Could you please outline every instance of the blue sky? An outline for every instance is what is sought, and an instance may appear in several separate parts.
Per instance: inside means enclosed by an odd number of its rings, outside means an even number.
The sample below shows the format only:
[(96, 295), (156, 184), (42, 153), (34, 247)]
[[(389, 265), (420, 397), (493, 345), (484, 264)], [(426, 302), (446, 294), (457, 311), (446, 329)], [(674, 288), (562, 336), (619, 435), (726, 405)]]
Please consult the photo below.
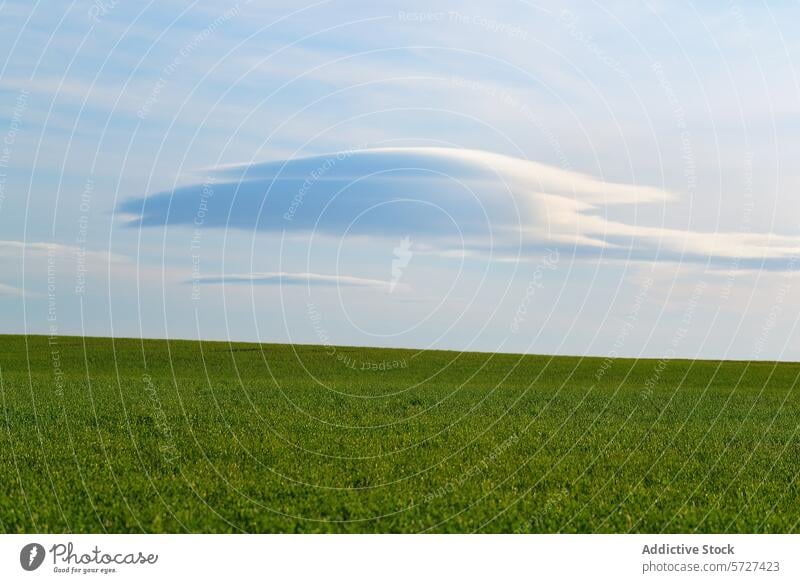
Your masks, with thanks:
[(795, 269), (798, 255), (800, 83), (795, 66), (800, 42), (791, 29), (800, 11), (795, 3), (704, 2), (584, 3), (233, 2), (133, 2), (99, 0), (73, 3), (0, 2), (0, 320), (4, 332), (227, 339), (570, 354), (780, 359), (799, 360)]

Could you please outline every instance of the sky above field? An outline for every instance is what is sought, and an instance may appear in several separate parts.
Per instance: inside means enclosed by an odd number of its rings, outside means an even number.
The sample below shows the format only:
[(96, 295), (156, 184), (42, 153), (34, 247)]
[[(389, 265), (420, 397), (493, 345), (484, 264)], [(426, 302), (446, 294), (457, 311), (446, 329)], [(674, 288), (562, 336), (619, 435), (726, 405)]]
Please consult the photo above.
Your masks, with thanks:
[(224, 339), (588, 355), (800, 360), (796, 271), (800, 246), (800, 81), (793, 64), (800, 55), (797, 3), (703, 2), (584, 3), (484, 2), (149, 2), (98, 0), (86, 3), (2, 2), (0, 15), (0, 332)]

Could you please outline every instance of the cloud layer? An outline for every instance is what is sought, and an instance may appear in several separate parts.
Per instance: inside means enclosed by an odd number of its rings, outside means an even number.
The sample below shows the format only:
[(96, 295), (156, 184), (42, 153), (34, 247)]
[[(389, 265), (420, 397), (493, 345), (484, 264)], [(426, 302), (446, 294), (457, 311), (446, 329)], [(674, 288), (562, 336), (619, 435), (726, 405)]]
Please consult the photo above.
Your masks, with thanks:
[(676, 199), (674, 194), (652, 186), (615, 183), (570, 170), (490, 152), (450, 148), (418, 147), (359, 150), (290, 160), (229, 166), (213, 169), (205, 182), (126, 201), (118, 209), (121, 214), (136, 217), (128, 224), (139, 227), (174, 225), (235, 229), (255, 232), (315, 235), (337, 238), (414, 236), (424, 252), (505, 260), (529, 258), (534, 251), (550, 246), (580, 258), (602, 258), (631, 261), (692, 261), (726, 269), (765, 268), (780, 270), (793, 269), (800, 246), (797, 238), (769, 234), (689, 231), (644, 224), (632, 224), (606, 219), (607, 211), (617, 205), (665, 205)]
[(390, 288), (390, 282), (378, 280), (348, 276), (307, 273), (267, 272), (263, 273), (227, 274), (216, 276), (202, 276), (186, 283), (213, 284), (242, 284), (265, 285), (290, 285), (323, 286), (358, 287), (380, 289), (386, 289)]

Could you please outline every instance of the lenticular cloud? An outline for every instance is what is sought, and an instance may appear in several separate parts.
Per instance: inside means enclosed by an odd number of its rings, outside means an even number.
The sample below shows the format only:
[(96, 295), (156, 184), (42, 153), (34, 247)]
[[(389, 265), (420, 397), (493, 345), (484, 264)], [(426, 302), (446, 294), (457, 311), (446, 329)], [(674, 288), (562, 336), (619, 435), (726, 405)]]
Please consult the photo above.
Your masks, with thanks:
[(395, 238), (409, 235), (426, 243), (427, 252), (504, 260), (528, 258), (536, 249), (555, 248), (581, 258), (601, 256), (612, 260), (704, 262), (713, 267), (791, 269), (800, 247), (797, 238), (768, 234), (688, 231), (638, 223), (633, 224), (605, 219), (608, 209), (618, 205), (667, 205), (677, 197), (668, 191), (651, 186), (609, 182), (584, 174), (524, 159), (482, 151), (451, 148), (419, 147), (358, 150), (288, 160), (226, 166), (213, 169), (205, 181), (126, 201), (118, 209), (134, 227), (177, 226), (243, 230), (253, 232), (343, 238)]

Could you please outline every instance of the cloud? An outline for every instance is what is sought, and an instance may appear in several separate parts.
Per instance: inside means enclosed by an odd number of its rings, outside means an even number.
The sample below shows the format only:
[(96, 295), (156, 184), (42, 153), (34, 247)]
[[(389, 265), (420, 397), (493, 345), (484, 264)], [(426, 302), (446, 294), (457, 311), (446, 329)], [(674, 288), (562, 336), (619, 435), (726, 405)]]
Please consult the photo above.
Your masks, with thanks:
[(0, 257), (7, 257), (11, 256), (18, 257), (22, 255), (32, 255), (39, 256), (50, 255), (62, 257), (68, 257), (77, 255), (106, 264), (110, 262), (122, 262), (127, 261), (126, 257), (105, 251), (100, 251), (88, 250), (77, 246), (57, 243), (39, 242), (28, 242), (9, 240), (0, 240)]
[(390, 282), (372, 279), (341, 275), (332, 275), (309, 273), (266, 272), (262, 273), (228, 274), (217, 276), (202, 276), (185, 283), (212, 284), (245, 284), (249, 283), (255, 285), (289, 285), (357, 287), (379, 289), (390, 289)]
[(0, 297), (22, 297), (26, 295), (24, 291), (20, 289), (10, 285), (0, 283)]
[(7, 260), (20, 261), (24, 258), (34, 261), (51, 260), (60, 267), (67, 261), (70, 268), (79, 265), (92, 272), (101, 272), (113, 264), (117, 265), (130, 263), (127, 257), (106, 251), (91, 250), (78, 246), (57, 243), (39, 242), (28, 242), (9, 240), (0, 240), (0, 260)]
[(211, 169), (205, 182), (126, 201), (118, 209), (120, 215), (137, 217), (127, 223), (135, 227), (175, 225), (306, 236), (311, 233), (336, 238), (394, 238), (411, 235), (426, 253), (507, 261), (530, 258), (538, 250), (555, 247), (578, 258), (602, 258), (624, 261), (685, 261), (707, 263), (713, 267), (791, 269), (800, 250), (800, 241), (795, 237), (770, 234), (690, 231), (645, 224), (633, 224), (606, 219), (607, 211), (618, 205), (666, 205), (677, 199), (673, 193), (653, 186), (611, 182), (574, 171), (491, 152), (453, 148), (415, 147), (359, 150), (281, 161), (234, 165)]
[(0, 240), (0, 270), (13, 281), (12, 273), (17, 274), (16, 287), (6, 284), (0, 291), (0, 295), (10, 296), (39, 297), (43, 295), (49, 278), (57, 274), (59, 289), (66, 289), (73, 286), (83, 286), (89, 277), (107, 273), (113, 266), (115, 277), (120, 277), (124, 273), (139, 276), (141, 272), (128, 258), (106, 251), (89, 250), (79, 246), (44, 242), (29, 242), (9, 240)]

